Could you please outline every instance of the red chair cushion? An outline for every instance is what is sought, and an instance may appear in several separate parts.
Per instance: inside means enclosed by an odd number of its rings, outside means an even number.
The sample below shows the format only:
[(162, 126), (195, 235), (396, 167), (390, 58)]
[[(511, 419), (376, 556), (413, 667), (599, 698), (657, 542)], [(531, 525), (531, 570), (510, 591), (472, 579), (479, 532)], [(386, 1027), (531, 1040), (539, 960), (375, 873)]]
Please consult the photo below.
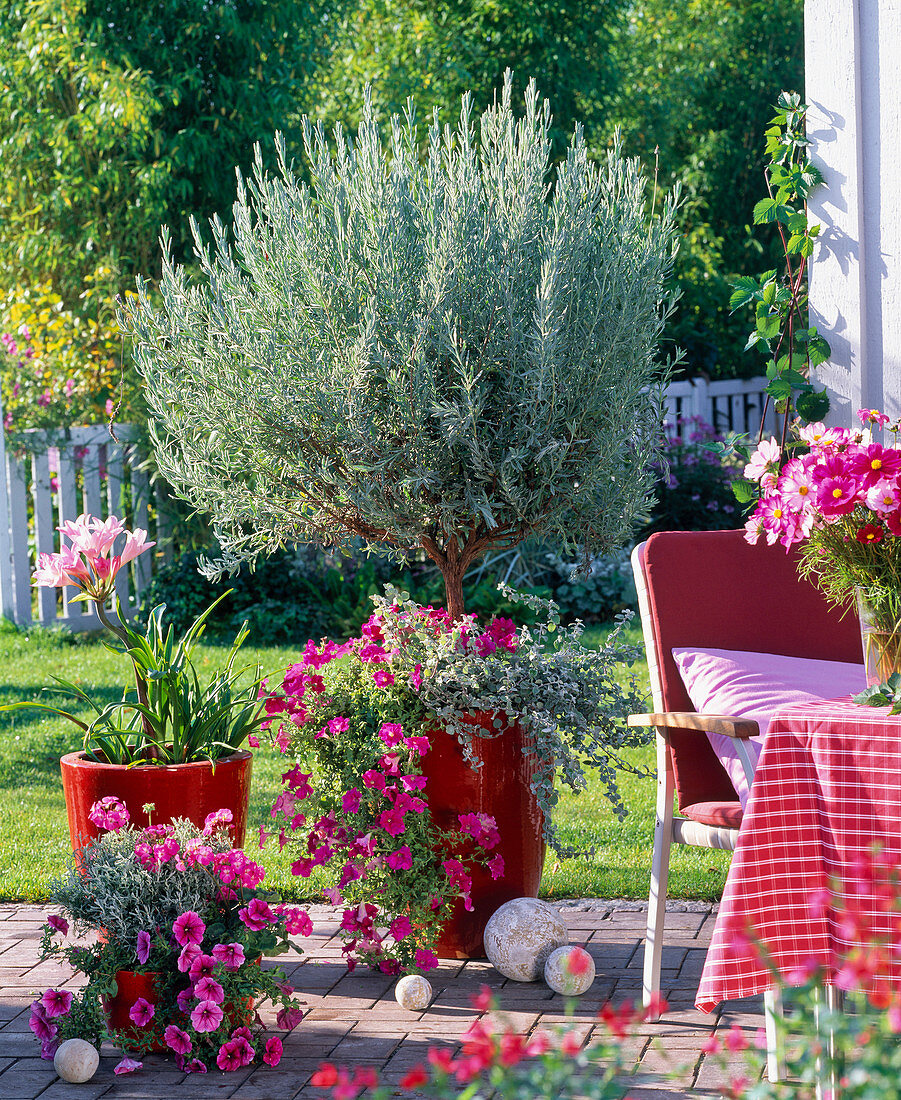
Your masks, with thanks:
[[(861, 659), (860, 631), (856, 615), (831, 608), (818, 588), (799, 576), (796, 555), (781, 546), (748, 545), (741, 530), (704, 532), (659, 532), (650, 536), (645, 547), (644, 561), (649, 602), (656, 638), (656, 657), (661, 676), (663, 710), (686, 711), (694, 710), (671, 653), (673, 648), (713, 648), (752, 651), (859, 663)], [(733, 803), (737, 794), (704, 734), (673, 730), (670, 734), (678, 802), (683, 814), (685, 807), (710, 802)]]
[(740, 802), (702, 802), (681, 807), (680, 812), (687, 818), (706, 825), (736, 829), (740, 826), (743, 814)]

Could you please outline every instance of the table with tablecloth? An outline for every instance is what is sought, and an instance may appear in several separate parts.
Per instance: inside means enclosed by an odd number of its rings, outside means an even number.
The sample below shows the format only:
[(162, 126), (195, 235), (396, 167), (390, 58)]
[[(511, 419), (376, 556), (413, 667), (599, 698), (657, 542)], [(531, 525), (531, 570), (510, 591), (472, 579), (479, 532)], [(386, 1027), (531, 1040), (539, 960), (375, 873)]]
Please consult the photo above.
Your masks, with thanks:
[(695, 1003), (706, 1012), (722, 1001), (758, 994), (773, 983), (770, 972), (744, 938), (744, 930), (750, 923), (782, 976), (796, 974), (816, 958), (831, 967), (853, 944), (840, 917), (846, 898), (853, 897), (855, 910), (866, 912), (874, 935), (890, 931), (891, 921), (864, 868), (875, 843), (881, 847), (881, 860), (901, 864), (901, 716), (888, 716), (888, 709), (855, 705), (849, 698), (801, 704), (786, 708), (771, 720), (729, 874)]

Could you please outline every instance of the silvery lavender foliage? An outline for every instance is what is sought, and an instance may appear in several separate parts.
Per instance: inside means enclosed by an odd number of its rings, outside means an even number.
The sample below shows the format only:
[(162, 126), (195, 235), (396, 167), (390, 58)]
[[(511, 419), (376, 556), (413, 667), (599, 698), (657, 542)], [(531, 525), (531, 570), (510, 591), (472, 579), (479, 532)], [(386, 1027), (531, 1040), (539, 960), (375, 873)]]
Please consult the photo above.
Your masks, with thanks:
[(657, 344), (673, 299), (666, 291), (676, 247), (672, 197), (650, 218), (639, 162), (622, 158), (617, 144), (599, 164), (590, 159), (579, 127), (561, 164), (550, 166), (549, 108), (530, 83), (521, 113), (514, 113), (509, 73), (498, 101), (477, 119), (466, 96), (456, 127), (430, 123), (423, 148), (412, 111), (391, 120), (386, 146), (368, 97), (354, 140), (336, 130), (332, 147), (321, 125), (303, 124), (310, 185), (294, 174), (278, 137), (279, 174), (267, 175), (259, 157), (251, 179), (239, 179), (233, 241), (217, 218), (208, 244), (195, 225), (200, 278), (173, 263), (166, 239), (159, 309), (144, 286), (120, 319), (131, 338), (146, 387), (160, 469), (192, 507), (212, 513), (223, 552), (220, 568), (295, 540), (340, 544), (353, 534), (370, 544), (424, 548), (444, 572), (452, 612), (462, 613), (462, 589), (452, 593), (468, 566), (491, 547), (513, 546), (528, 534), (545, 532), (601, 552), (622, 543), (648, 500), (660, 438), (660, 401), (666, 370), (657, 360)]

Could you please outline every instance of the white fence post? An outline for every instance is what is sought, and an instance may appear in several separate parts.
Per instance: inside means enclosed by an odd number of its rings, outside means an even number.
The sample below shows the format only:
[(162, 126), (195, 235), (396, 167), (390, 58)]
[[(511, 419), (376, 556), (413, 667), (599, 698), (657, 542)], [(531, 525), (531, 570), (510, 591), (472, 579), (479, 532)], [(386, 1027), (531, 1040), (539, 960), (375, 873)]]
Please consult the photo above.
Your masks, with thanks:
[(2, 394), (0, 394), (0, 616), (15, 622), (15, 605), (12, 584), (12, 542), (11, 535), (7, 462), (3, 416)]

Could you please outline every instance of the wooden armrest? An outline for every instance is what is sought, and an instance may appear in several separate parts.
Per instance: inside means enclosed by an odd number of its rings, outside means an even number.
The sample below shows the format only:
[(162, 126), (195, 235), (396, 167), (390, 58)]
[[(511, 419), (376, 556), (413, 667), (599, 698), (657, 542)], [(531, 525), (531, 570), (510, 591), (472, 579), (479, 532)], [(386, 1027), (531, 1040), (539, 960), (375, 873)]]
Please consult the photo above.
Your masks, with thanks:
[(738, 739), (745, 739), (759, 735), (760, 731), (758, 723), (751, 719), (720, 715), (702, 714), (695, 712), (662, 712), (648, 714), (630, 715), (626, 721), (630, 727), (652, 727), (691, 730), (719, 734)]

